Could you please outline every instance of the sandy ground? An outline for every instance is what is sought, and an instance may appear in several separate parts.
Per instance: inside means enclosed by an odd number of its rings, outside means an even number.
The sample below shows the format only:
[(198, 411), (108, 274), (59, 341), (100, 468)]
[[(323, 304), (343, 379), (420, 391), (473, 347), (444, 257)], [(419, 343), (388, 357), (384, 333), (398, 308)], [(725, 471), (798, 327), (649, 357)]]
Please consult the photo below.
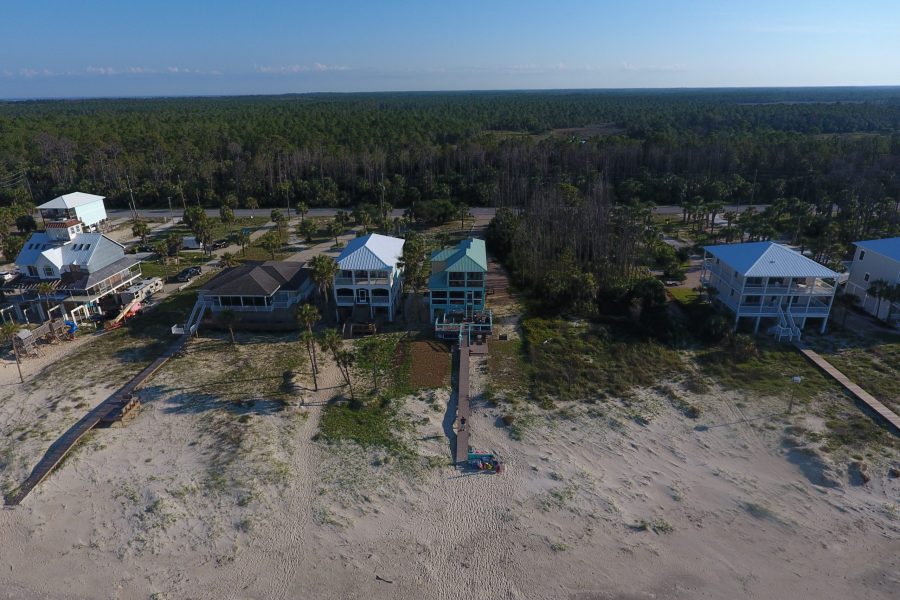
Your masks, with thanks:
[[(341, 383), (334, 365), (325, 364), (318, 393), (306, 391), (285, 407), (253, 392), (253, 379), (248, 374), (241, 402), (227, 403), (213, 385), (218, 364), (195, 352), (167, 366), (143, 393), (144, 409), (127, 427), (99, 430), (18, 508), (0, 511), (0, 598), (568, 598), (577, 599), (700, 598), (893, 598), (900, 587), (900, 480), (890, 478), (877, 460), (869, 484), (852, 486), (841, 468), (827, 471), (838, 480), (835, 488), (813, 484), (823, 473), (794, 457), (785, 427), (821, 427), (803, 415), (747, 422), (746, 417), (770, 410), (763, 401), (715, 391), (691, 397), (703, 409), (700, 419), (687, 419), (655, 390), (640, 390), (625, 402), (564, 406), (550, 413), (533, 408), (519, 414), (517, 440), (498, 421), (501, 409), (484, 404), (480, 394), (487, 381), (485, 359), (473, 359), (472, 443), (498, 452), (506, 462), (506, 472), (498, 476), (462, 473), (448, 465), (454, 399), (444, 390), (420, 393), (403, 401), (402, 413), (413, 426), (404, 435), (417, 456), (396, 460), (379, 450), (316, 440), (321, 408)], [(65, 375), (44, 371), (45, 377), (5, 395), (0, 408), (3, 448), (15, 449), (2, 468), (4, 478), (21, 478), (54, 436), (85, 408), (49, 411), (66, 382)], [(35, 413), (46, 414), (41, 430), (18, 442), (13, 436)], [(89, 387), (80, 392), (87, 407), (107, 391)], [(648, 422), (642, 425), (630, 416), (637, 401)]]

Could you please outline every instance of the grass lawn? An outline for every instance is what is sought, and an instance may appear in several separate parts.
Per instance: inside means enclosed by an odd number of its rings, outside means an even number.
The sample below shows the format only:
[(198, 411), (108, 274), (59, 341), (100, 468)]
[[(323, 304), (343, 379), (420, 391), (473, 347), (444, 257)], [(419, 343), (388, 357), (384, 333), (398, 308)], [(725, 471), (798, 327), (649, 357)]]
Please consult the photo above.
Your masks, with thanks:
[(666, 290), (669, 295), (676, 301), (683, 305), (695, 303), (699, 300), (699, 292), (690, 288), (676, 287), (671, 287)]
[(153, 277), (165, 278), (167, 272), (169, 277), (173, 277), (182, 270), (190, 266), (201, 265), (206, 264), (210, 259), (203, 254), (192, 252), (181, 252), (179, 255), (178, 264), (172, 263), (166, 266), (162, 265), (159, 260), (150, 260), (141, 263), (141, 268), (142, 276), (146, 278)]

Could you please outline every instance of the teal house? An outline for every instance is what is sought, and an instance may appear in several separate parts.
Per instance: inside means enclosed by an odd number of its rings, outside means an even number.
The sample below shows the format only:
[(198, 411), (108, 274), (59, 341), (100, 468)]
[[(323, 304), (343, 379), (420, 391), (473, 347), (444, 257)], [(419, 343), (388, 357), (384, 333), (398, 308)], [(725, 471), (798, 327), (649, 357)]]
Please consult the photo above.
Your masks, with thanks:
[(435, 251), (431, 257), (432, 272), (428, 282), (430, 317), (439, 335), (445, 330), (459, 332), (460, 326), (490, 333), (490, 313), (485, 311), (486, 279), (488, 267), (485, 242), (479, 239), (469, 238), (459, 243), (456, 247)]

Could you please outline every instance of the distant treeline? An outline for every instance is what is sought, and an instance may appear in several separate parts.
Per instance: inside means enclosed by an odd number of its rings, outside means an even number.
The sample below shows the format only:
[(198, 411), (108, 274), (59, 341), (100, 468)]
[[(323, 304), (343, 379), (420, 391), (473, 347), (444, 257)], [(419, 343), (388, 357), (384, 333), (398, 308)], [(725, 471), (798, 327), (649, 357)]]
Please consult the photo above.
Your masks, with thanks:
[[(614, 201), (677, 204), (699, 195), (709, 200), (769, 202), (777, 197), (796, 197), (807, 202), (822, 203), (899, 197), (896, 173), (900, 152), (900, 88), (667, 91), (585, 91), (371, 94), (212, 98), (45, 101), (0, 103), (0, 203), (28, 199), (23, 174), (36, 202), (76, 189), (107, 195), (112, 205), (127, 206), (129, 181), (140, 207), (199, 203), (213, 207), (231, 194), (241, 204), (251, 197), (262, 206), (306, 205), (347, 207), (380, 200), (383, 180), (386, 202), (403, 207), (421, 199), (448, 198), (473, 205), (521, 205), (536, 188), (551, 182), (574, 185), (585, 195), (601, 180), (610, 185)], [(605, 123), (612, 134), (584, 138), (577, 129)]]

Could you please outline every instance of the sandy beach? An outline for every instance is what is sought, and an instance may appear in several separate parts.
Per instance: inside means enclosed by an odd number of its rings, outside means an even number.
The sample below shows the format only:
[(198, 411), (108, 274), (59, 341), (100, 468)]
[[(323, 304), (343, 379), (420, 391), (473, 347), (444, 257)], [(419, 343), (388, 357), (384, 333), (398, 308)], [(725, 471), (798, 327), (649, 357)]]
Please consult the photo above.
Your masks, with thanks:
[[(212, 389), (216, 370), (200, 347), (221, 342), (201, 339), (187, 357), (168, 365), (141, 394), (145, 406), (128, 426), (95, 431), (20, 507), (0, 511), (0, 597), (9, 598), (712, 598), (893, 598), (900, 587), (900, 480), (886, 476), (891, 456), (874, 461), (873, 476), (866, 485), (852, 485), (847, 474), (835, 466), (835, 485), (815, 485), (816, 467), (798, 461), (790, 428), (822, 426), (803, 414), (756, 419), (775, 408), (765, 401), (715, 389), (692, 399), (704, 409), (699, 419), (687, 419), (657, 388), (634, 391), (650, 422), (635, 423), (623, 401), (561, 406), (550, 412), (533, 408), (515, 438), (499, 421), (500, 411), (481, 397), (489, 376), (484, 358), (472, 359), (472, 442), (502, 455), (507, 470), (500, 475), (462, 473), (448, 464), (453, 399), (447, 390), (422, 391), (400, 401), (403, 418), (414, 425), (402, 434), (416, 456), (394, 460), (379, 449), (322, 442), (317, 435), (319, 418), (341, 377), (327, 362), (320, 378), (321, 392), (302, 392), (303, 403), (277, 404), (261, 396), (222, 410)], [(64, 376), (50, 366), (21, 389), (9, 382), (10, 369), (5, 365), (2, 416), (4, 486), (23, 478), (59, 430), (109, 390), (97, 387), (78, 392), (82, 408), (63, 411), (73, 399), (60, 392)], [(46, 414), (40, 429), (17, 441), (35, 414)]]

